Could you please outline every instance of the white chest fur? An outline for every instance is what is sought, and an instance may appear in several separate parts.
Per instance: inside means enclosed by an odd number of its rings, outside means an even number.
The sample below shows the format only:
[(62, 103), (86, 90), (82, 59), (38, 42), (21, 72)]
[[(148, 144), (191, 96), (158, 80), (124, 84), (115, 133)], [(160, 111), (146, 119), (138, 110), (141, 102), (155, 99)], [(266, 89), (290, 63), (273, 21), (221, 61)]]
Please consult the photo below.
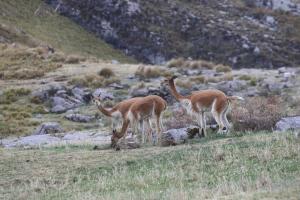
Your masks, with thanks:
[(190, 100), (186, 99), (182, 100), (181, 99), (180, 103), (185, 110), (186, 110), (189, 115), (193, 115), (194, 113), (193, 109), (192, 108), (192, 104)]

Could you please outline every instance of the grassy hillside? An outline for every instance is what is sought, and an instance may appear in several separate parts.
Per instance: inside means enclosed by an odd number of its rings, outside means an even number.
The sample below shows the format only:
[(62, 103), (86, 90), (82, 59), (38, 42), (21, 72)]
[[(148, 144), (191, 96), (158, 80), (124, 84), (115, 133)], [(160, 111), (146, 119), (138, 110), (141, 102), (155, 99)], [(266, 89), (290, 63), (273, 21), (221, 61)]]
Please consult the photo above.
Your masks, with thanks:
[(68, 146), (54, 147), (35, 150), (18, 150), (0, 149), (0, 199), (7, 199), (205, 199), (259, 199), (263, 198), (274, 199), (298, 199), (300, 190), (300, 140), (291, 133), (260, 133), (256, 134), (245, 134), (238, 137), (211, 136), (207, 139), (195, 140), (189, 144), (166, 148), (156, 147), (133, 150), (124, 150), (117, 152), (110, 150), (92, 150), (93, 146)]
[[(55, 48), (57, 48), (66, 53), (73, 54), (79, 54), (87, 56), (94, 56), (106, 60), (116, 59), (122, 62), (133, 62), (133, 59), (127, 57), (104, 42), (86, 31), (76, 24), (68, 19), (57, 14), (47, 6), (40, 0), (30, 0), (26, 1), (16, 0), (2, 0), (0, 3), (0, 11), (1, 15), (0, 19), (0, 23), (14, 28), (16, 27), (22, 33), (23, 31), (31, 36), (29, 38), (33, 38), (43, 43), (51, 44)], [(28, 36), (26, 41), (21, 41), (17, 38), (13, 38), (14, 40), (28, 44)], [(0, 29), (0, 36), (4, 34)], [(40, 10), (36, 10), (40, 7)]]

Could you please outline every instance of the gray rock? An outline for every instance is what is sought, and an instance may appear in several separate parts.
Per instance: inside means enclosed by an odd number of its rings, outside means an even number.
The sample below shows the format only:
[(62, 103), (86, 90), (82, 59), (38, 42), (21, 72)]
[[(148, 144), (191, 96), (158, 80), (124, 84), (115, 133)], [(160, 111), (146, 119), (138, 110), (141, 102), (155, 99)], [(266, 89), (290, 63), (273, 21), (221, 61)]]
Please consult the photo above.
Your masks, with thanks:
[(141, 97), (146, 96), (150, 93), (149, 92), (148, 88), (142, 88), (138, 89), (135, 89), (130, 92), (130, 95), (133, 97)]
[(199, 128), (194, 126), (190, 127), (177, 129), (173, 129), (167, 130), (168, 131), (162, 133), (161, 140), (161, 145), (163, 146), (167, 146), (176, 145), (184, 143), (190, 138), (194, 138), (199, 132)]
[(287, 117), (283, 118), (279, 121), (276, 123), (275, 128), (278, 131), (282, 131), (295, 130), (300, 129), (300, 116), (296, 116), (294, 117)]
[(276, 21), (274, 17), (272, 16), (266, 16), (266, 18), (265, 19), (267, 24), (271, 26), (275, 26), (276, 25)]
[(86, 123), (89, 122), (93, 121), (96, 118), (93, 116), (84, 115), (78, 114), (69, 114), (65, 116), (65, 118), (71, 121), (78, 122)]
[(114, 95), (113, 94), (108, 92), (107, 90), (100, 88), (96, 89), (93, 93), (93, 96), (98, 97), (99, 97), (103, 100), (108, 99), (112, 100), (114, 99)]
[(43, 135), (47, 134), (58, 133), (63, 132), (63, 130), (59, 123), (55, 122), (44, 122), (46, 123), (42, 123), (37, 129), (34, 133), (33, 135)]
[(51, 105), (52, 107), (50, 111), (54, 113), (61, 113), (65, 112), (70, 109), (75, 108), (77, 106), (74, 102), (68, 101), (68, 100), (61, 97), (59, 97), (55, 96), (57, 97), (52, 97), (51, 100)]
[(243, 80), (234, 80), (232, 81), (224, 81), (217, 84), (217, 89), (218, 89), (228, 94), (234, 92), (238, 92), (244, 90), (246, 87), (247, 89), (247, 82)]
[(30, 135), (32, 136), (21, 137), (21, 138), (17, 140), (4, 143), (3, 146), (7, 148), (20, 147), (31, 147), (42, 146), (44, 145), (57, 143), (61, 141), (61, 139), (60, 138), (49, 135)]

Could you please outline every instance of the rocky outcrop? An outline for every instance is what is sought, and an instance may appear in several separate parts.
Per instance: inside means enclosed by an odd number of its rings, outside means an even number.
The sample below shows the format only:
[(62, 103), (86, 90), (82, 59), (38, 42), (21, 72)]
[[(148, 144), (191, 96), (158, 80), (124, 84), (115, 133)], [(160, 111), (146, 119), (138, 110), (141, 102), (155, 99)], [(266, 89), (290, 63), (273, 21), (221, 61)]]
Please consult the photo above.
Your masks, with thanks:
[[(284, 25), (289, 21), (282, 19), (278, 19), (278, 14), (258, 12), (256, 8), (249, 6), (241, 7), (233, 1), (220, 0), (182, 1), (171, 1), (159, 0), (153, 1), (131, 0), (105, 0), (101, 1), (95, 0), (84, 1), (72, 0), (65, 1), (59, 0), (46, 0), (57, 12), (72, 19), (86, 29), (92, 32), (117, 48), (121, 49), (128, 55), (134, 56), (137, 60), (149, 63), (162, 63), (174, 57), (190, 57), (194, 59), (200, 58), (230, 65), (236, 68), (246, 67), (265, 68), (276, 68), (286, 66), (293, 67), (300, 63), (296, 55), (300, 55), (300, 40), (294, 40), (286, 35), (287, 26)], [(268, 7), (267, 1), (261, 1), (255, 0), (252, 5)], [(271, 6), (276, 7), (275, 0)]]

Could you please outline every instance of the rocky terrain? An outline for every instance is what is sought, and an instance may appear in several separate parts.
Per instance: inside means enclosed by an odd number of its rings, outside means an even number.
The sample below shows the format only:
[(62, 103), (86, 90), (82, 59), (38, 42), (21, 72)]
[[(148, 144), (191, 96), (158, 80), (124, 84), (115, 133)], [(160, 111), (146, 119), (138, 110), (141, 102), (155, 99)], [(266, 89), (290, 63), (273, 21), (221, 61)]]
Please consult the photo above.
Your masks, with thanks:
[(167, 1), (163, 0), (147, 1), (115, 1), (109, 0), (101, 1), (93, 0), (88, 2), (84, 1), (70, 0), (66, 1), (60, 0), (46, 0), (57, 12), (70, 18), (83, 27), (127, 54), (134, 57), (138, 60), (146, 63), (159, 64), (166, 62), (172, 58), (181, 57), (196, 59), (202, 59), (230, 65), (234, 68), (266, 68), (295, 67), (299, 66), (300, 40), (299, 32), (300, 28), (299, 19), (299, 3), (290, 1), (260, 1), (235, 0)]

